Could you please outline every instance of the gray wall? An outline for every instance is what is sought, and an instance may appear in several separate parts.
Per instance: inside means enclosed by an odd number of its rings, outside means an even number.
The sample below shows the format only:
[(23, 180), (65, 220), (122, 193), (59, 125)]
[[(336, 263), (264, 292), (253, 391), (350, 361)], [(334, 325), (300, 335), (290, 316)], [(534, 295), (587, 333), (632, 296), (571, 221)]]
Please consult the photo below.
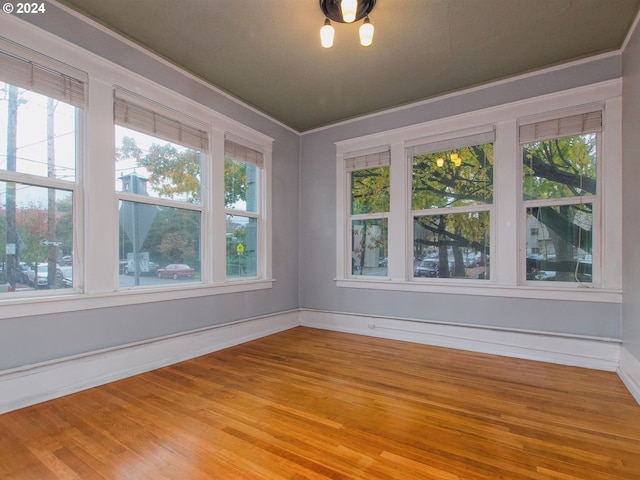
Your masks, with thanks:
[(640, 273), (637, 269), (640, 265), (640, 218), (638, 212), (638, 185), (640, 181), (640, 27), (637, 26), (624, 53), (623, 60), (623, 246), (623, 283), (624, 287), (623, 306), (623, 339), (625, 348), (640, 362)]
[(331, 311), (401, 317), (413, 319), (582, 335), (621, 339), (621, 308), (620, 304), (562, 301), (554, 301), (475, 296), (429, 294), (425, 293), (339, 288), (335, 286), (336, 232), (336, 215), (335, 142), (387, 130), (401, 128), (451, 115), (472, 111), (592, 83), (621, 77), (621, 55), (597, 58), (585, 63), (508, 82), (396, 111), (392, 111), (330, 128), (307, 133), (302, 136), (301, 153), (300, 204), (301, 226), (300, 245), (301, 307)]
[(273, 154), (273, 275), (276, 280), (272, 289), (236, 294), (220, 295), (177, 301), (0, 320), (0, 370), (190, 330), (270, 313), (298, 308), (298, 181), (299, 135), (189, 78), (181, 73), (100, 31), (93, 29), (53, 4), (47, 4), (47, 14), (27, 16), (29, 20), (41, 27), (84, 48), (168, 87), (235, 120), (275, 139)]

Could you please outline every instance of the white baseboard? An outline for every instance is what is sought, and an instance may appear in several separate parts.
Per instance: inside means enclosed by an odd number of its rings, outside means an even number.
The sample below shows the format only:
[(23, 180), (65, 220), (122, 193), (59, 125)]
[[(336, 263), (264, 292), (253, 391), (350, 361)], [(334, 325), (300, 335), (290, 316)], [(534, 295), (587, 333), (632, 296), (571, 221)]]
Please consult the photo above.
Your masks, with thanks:
[(640, 360), (632, 355), (626, 348), (622, 348), (619, 368), (617, 372), (621, 379), (636, 401), (640, 404)]
[(619, 364), (621, 344), (617, 341), (565, 336), (540, 332), (527, 332), (444, 324), (422, 321), (309, 310), (302, 310), (300, 314), (300, 325), (311, 327), (425, 344), (478, 352), (609, 371), (616, 371)]
[(640, 403), (640, 361), (621, 347), (620, 342), (586, 338), (579, 338), (534, 332), (524, 332), (434, 323), (412, 320), (302, 309), (278, 313), (104, 350), (22, 367), (0, 372), (0, 414), (104, 384), (193, 358), (302, 325), (317, 328), (499, 355), (617, 372), (636, 400)]
[(0, 414), (128, 377), (236, 345), (295, 327), (299, 325), (299, 310), (293, 310), (276, 314), (264, 316), (198, 330), (90, 353), (0, 372)]

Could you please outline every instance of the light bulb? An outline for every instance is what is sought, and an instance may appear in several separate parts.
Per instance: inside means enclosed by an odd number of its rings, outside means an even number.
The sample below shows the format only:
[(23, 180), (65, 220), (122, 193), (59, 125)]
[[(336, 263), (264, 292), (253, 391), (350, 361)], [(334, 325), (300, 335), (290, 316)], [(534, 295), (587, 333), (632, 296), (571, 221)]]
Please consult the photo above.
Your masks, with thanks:
[(351, 23), (355, 20), (357, 8), (357, 0), (341, 0), (341, 8), (343, 20), (347, 23)]
[(359, 30), (360, 40), (361, 45), (365, 47), (371, 45), (372, 43), (374, 32), (374, 26), (370, 22), (368, 15), (364, 21)]
[(333, 45), (335, 31), (330, 22), (328, 18), (326, 18), (323, 27), (320, 28), (321, 43), (324, 48), (331, 48)]

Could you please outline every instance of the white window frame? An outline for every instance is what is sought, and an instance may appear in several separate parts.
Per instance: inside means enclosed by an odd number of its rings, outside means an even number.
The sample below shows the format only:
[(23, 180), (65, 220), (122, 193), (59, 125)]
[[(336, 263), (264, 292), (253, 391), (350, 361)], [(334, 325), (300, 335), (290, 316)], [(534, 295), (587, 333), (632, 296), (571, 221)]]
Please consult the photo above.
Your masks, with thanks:
[[(389, 222), (389, 211), (372, 213), (356, 214), (352, 213), (352, 172), (381, 167), (390, 167), (390, 154), (388, 146), (381, 149), (375, 149), (357, 153), (357, 155), (351, 155), (344, 159), (344, 179), (347, 191), (348, 200), (347, 213), (346, 240), (349, 253), (349, 261), (345, 263), (345, 275), (350, 278), (354, 279), (359, 278), (372, 278), (372, 276), (356, 275), (352, 274), (352, 263), (351, 261), (353, 249), (353, 221), (381, 220), (385, 219)], [(388, 272), (387, 275), (375, 278), (389, 278)], [(390, 229), (388, 224), (387, 229), (390, 236)], [(387, 238), (387, 250), (388, 246), (389, 238)], [(372, 159), (370, 163), (368, 157)]]
[[(209, 199), (204, 198), (202, 184), (203, 178), (210, 178), (206, 171), (210, 168), (211, 160), (209, 154), (208, 126), (199, 122), (195, 119), (188, 118), (180, 113), (171, 111), (147, 98), (132, 93), (117, 87), (114, 90), (114, 106), (128, 104), (154, 115), (166, 119), (170, 122), (180, 123), (180, 127), (194, 131), (190, 143), (201, 143), (199, 138), (195, 138), (201, 129), (203, 133), (202, 146), (201, 158), (200, 203), (193, 203), (170, 199), (151, 196), (146, 196), (125, 191), (115, 191), (117, 202), (130, 202), (134, 204), (144, 204), (190, 211), (200, 213), (200, 230), (199, 243), (201, 247), (199, 254), (200, 264), (206, 265), (210, 262), (206, 256), (209, 251), (203, 251), (202, 245), (206, 242), (204, 235), (209, 217)], [(114, 116), (114, 130), (118, 126), (132, 130), (158, 139), (158, 142), (169, 142), (162, 134), (155, 135), (143, 121), (135, 125), (128, 125), (120, 116), (125, 118), (126, 114), (116, 114)], [(118, 286), (119, 291), (148, 288), (144, 286)], [(204, 267), (201, 272), (201, 283), (206, 283), (209, 273)], [(173, 124), (167, 128), (176, 128)], [(121, 255), (117, 253), (117, 258), (120, 259)], [(191, 284), (185, 284), (186, 289)], [(163, 288), (158, 285), (153, 288)], [(187, 148), (194, 149), (195, 145)]]
[[(82, 252), (83, 210), (83, 187), (81, 181), (83, 175), (82, 146), (84, 139), (84, 122), (86, 117), (88, 76), (85, 72), (0, 37), (0, 52), (5, 58), (6, 66), (17, 68), (15, 75), (9, 70), (0, 75), (2, 81), (33, 92), (62, 101), (75, 107), (76, 124), (75, 135), (76, 151), (74, 180), (70, 181), (61, 179), (5, 170), (0, 170), (0, 181), (8, 182), (48, 189), (49, 188), (71, 192), (73, 200), (72, 207), (72, 214), (74, 221), (72, 236), (73, 240), (72, 255), (74, 259), (79, 258)], [(83, 289), (81, 277), (82, 267), (79, 262), (74, 261), (74, 284), (72, 289), (53, 289), (17, 292), (12, 292), (6, 300), (14, 300), (19, 302), (32, 297), (66, 296), (75, 293), (81, 293)], [(30, 76), (36, 85), (35, 89), (30, 89), (25, 76)], [(22, 72), (19, 64), (23, 64)]]
[[(424, 141), (419, 144), (407, 147), (407, 155), (409, 175), (408, 196), (408, 204), (412, 205), (413, 195), (411, 178), (413, 169), (413, 159), (416, 154), (438, 152), (480, 144), (471, 140), (483, 137), (487, 140), (493, 136), (493, 140), (483, 142), (495, 144), (495, 130), (486, 128), (484, 132), (480, 128), (467, 132), (457, 132), (451, 138), (443, 137)], [(413, 253), (414, 229), (414, 218), (420, 216), (430, 216), (442, 214), (448, 215), (453, 214), (481, 212), (488, 212), (490, 225), (489, 234), (490, 240), (489, 251), (492, 251), (494, 216), (495, 218), (493, 199), (492, 202), (476, 205), (427, 209), (409, 210), (409, 223), (411, 230), (411, 235), (408, 242)], [(489, 283), (493, 282), (492, 275), (487, 280), (452, 278), (423, 278), (415, 277), (412, 269), (409, 279), (420, 282), (442, 282), (460, 284), (466, 283), (475, 284), (479, 282)]]
[[(336, 226), (336, 283), (338, 287), (523, 298), (569, 300), (614, 303), (622, 302), (621, 277), (621, 178), (621, 80), (611, 80), (583, 87), (444, 118), (412, 126), (336, 142), (337, 215)], [(518, 134), (518, 125), (535, 120), (563, 116), (593, 109), (603, 109), (603, 130), (600, 143), (598, 164), (600, 211), (599, 238), (593, 261), (600, 265), (599, 281), (591, 285), (577, 284), (555, 285), (551, 282), (523, 282), (520, 250), (525, 229), (521, 191), (521, 150)], [(489, 281), (454, 279), (416, 281), (412, 277), (411, 255), (412, 251), (411, 172), (407, 148), (430, 142), (442, 141), (491, 129), (495, 129), (493, 213), (491, 221), (491, 273)], [(356, 153), (375, 149), (391, 148), (391, 210), (389, 216), (389, 277), (384, 279), (366, 278), (350, 278), (346, 273), (349, 256), (348, 227), (348, 186), (345, 180), (344, 159)]]
[[(63, 295), (33, 296), (10, 295), (0, 300), (0, 319), (119, 306), (266, 289), (273, 287), (271, 252), (271, 179), (273, 138), (229, 118), (204, 105), (189, 99), (64, 40), (12, 16), (0, 16), (0, 31), (23, 57), (34, 60), (47, 59), (55, 64), (71, 65), (70, 69), (82, 71), (87, 77), (87, 106), (80, 126), (82, 143), (79, 147), (74, 200), (77, 204), (74, 213), (74, 281), (80, 289), (66, 289)], [(210, 168), (203, 169), (202, 186), (202, 200), (205, 210), (202, 252), (204, 282), (186, 282), (177, 288), (171, 285), (118, 291), (118, 196), (115, 191), (115, 133), (113, 113), (113, 88), (119, 88), (143, 97), (167, 109), (197, 120), (209, 128)], [(259, 237), (262, 253), (259, 278), (227, 281), (225, 277), (225, 218), (222, 197), (224, 186), (224, 140), (228, 135), (264, 152), (262, 217), (263, 227)], [(142, 199), (126, 197), (134, 201)]]
[[(601, 204), (602, 184), (601, 180), (603, 159), (602, 151), (603, 139), (602, 127), (597, 129), (588, 129), (584, 132), (596, 134), (596, 193), (592, 195), (531, 200), (524, 200), (522, 195), (523, 165), (521, 161), (519, 167), (520, 183), (520, 217), (519, 221), (522, 226), (520, 236), (519, 281), (520, 285), (537, 285), (545, 283), (559, 287), (572, 288), (576, 286), (598, 288), (602, 287), (602, 254), (601, 241), (603, 236), (602, 229), (602, 214)], [(586, 203), (592, 204), (592, 276), (592, 282), (555, 282), (526, 280), (526, 246), (527, 238), (526, 209), (533, 206), (540, 207), (550, 207), (566, 205), (579, 205)], [(555, 113), (538, 118), (520, 119), (520, 126), (532, 124), (549, 120), (556, 120), (592, 112), (601, 112), (604, 121), (604, 111), (602, 105), (590, 105), (562, 111), (561, 114)], [(520, 158), (522, 158), (524, 142), (520, 142)], [(554, 136), (548, 139), (562, 138), (568, 135)]]
[[(270, 189), (267, 186), (266, 164), (271, 162), (271, 152), (266, 150), (262, 145), (252, 144), (245, 139), (239, 138), (227, 133), (225, 137), (225, 142), (230, 142), (258, 153), (260, 158), (255, 161), (248, 160), (242, 163), (254, 166), (258, 169), (257, 201), (258, 205), (256, 211), (250, 211), (224, 207), (225, 227), (225, 235), (226, 233), (226, 215), (254, 218), (257, 223), (257, 254), (256, 276), (247, 276), (229, 277), (226, 273), (226, 253), (224, 258), (225, 270), (225, 279), (226, 283), (251, 281), (253, 279), (258, 279), (265, 278), (271, 267), (266, 254), (269, 250), (269, 244), (266, 233), (268, 226), (266, 220), (266, 210), (265, 205), (270, 201), (267, 194)], [(225, 253), (226, 251), (226, 236), (225, 238)], [(235, 161), (242, 161), (232, 157)]]

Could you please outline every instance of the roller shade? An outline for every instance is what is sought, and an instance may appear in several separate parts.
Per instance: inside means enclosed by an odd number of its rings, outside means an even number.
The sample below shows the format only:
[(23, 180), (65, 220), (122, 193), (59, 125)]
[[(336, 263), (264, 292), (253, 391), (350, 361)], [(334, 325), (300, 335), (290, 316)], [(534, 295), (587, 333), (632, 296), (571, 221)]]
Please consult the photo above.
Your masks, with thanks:
[(184, 146), (208, 154), (209, 146), (209, 139), (208, 132), (160, 113), (141, 105), (119, 97), (117, 93), (114, 102), (114, 121), (118, 125), (155, 136), (164, 140)]
[(602, 111), (596, 111), (583, 114), (574, 115), (520, 126), (519, 131), (520, 144), (524, 144), (546, 140), (554, 138), (561, 138), (590, 133), (600, 132), (602, 129)]
[(470, 135), (437, 141), (415, 146), (409, 152), (411, 156), (440, 152), (444, 152), (461, 148), (492, 143), (495, 141), (495, 130), (491, 130), (486, 132)]
[(386, 150), (386, 151), (370, 154), (352, 157), (345, 159), (345, 167), (347, 172), (359, 170), (375, 168), (390, 165), (390, 151)]
[[(0, 51), (0, 79), (5, 82), (61, 101), (80, 108), (84, 107), (86, 103), (86, 95), (85, 90), (86, 82), (84, 78), (77, 78), (42, 65), (5, 52)], [(82, 77), (82, 73), (78, 71), (78, 77)]]
[(263, 154), (253, 149), (244, 146), (229, 140), (225, 140), (224, 150), (225, 148), (225, 158), (230, 158), (237, 161), (253, 165), (263, 169), (264, 163)]

